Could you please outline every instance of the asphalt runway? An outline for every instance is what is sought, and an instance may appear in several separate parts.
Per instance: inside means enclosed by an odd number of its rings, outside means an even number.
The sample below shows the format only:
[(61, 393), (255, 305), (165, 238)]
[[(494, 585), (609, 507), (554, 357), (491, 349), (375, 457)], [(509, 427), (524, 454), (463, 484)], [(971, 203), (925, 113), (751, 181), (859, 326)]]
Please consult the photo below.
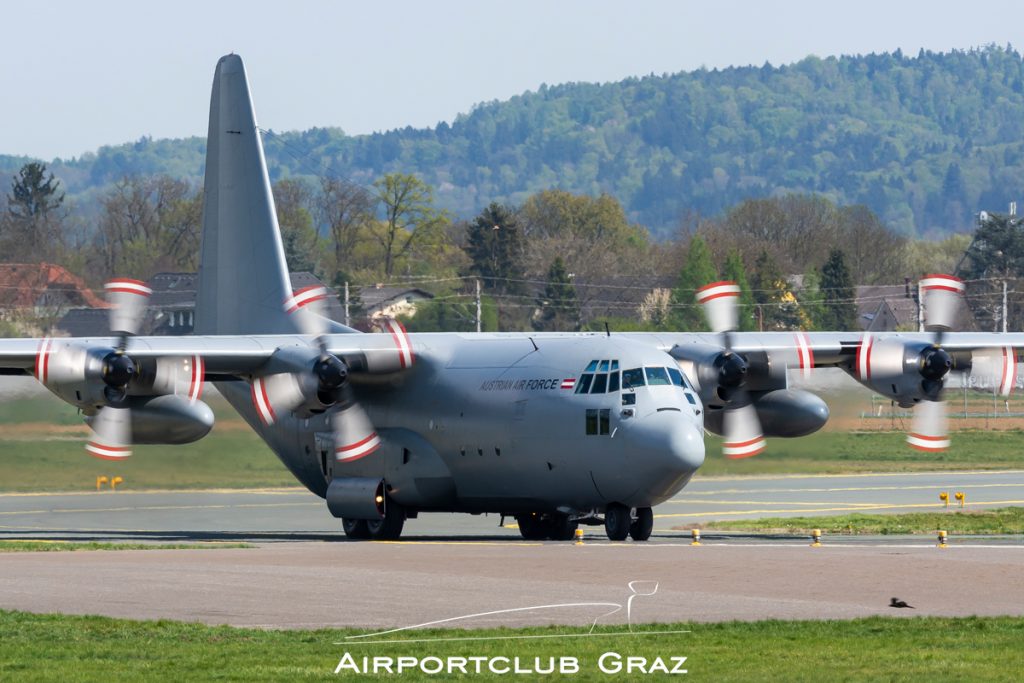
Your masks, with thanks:
[[(584, 544), (523, 542), (514, 528), (500, 527), (496, 516), (426, 515), (408, 522), (402, 542), (346, 543), (318, 497), (296, 490), (0, 495), (0, 539), (191, 541), (209, 543), (242, 539), (258, 545), (250, 549), (159, 550), (37, 553), (0, 553), (0, 608), (141, 618), (171, 618), (209, 623), (282, 628), (345, 626), (385, 630), (450, 619), (442, 625), (473, 627), (568, 624), (813, 618), (851, 618), (870, 615), (1024, 615), (1024, 544), (1020, 539), (952, 538), (950, 548), (938, 549), (931, 537), (858, 538), (856, 542), (827, 536), (823, 547), (812, 548), (806, 539), (708, 535), (700, 547), (689, 545), (687, 531), (672, 531), (673, 526), (747, 516), (845, 513), (852, 509), (888, 512), (940, 509), (938, 491), (965, 491), (969, 509), (1024, 503), (1024, 471), (876, 475), (707, 479), (695, 481), (678, 498), (658, 507), (653, 542), (609, 544), (600, 529), (588, 529)], [(917, 609), (898, 610), (888, 607), (890, 597), (901, 597)]]

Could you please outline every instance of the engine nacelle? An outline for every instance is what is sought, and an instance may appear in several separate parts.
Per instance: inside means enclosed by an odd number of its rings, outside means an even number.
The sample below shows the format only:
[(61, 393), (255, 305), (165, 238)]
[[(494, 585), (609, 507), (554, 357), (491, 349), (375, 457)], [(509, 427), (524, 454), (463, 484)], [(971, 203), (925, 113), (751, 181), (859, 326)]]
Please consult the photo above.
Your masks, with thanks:
[[(174, 445), (191, 443), (200, 439), (207, 435), (213, 427), (215, 420), (213, 413), (209, 406), (201, 401), (191, 401), (176, 394), (150, 397), (138, 397), (134, 396), (126, 398), (126, 407), (130, 409), (132, 441), (138, 444), (163, 444)], [(91, 425), (93, 418), (87, 417), (86, 422)]]
[(369, 477), (338, 477), (331, 480), (326, 495), (326, 500), (329, 511), (336, 518), (377, 520), (384, 518), (385, 504), (384, 483), (382, 479)]
[[(828, 406), (820, 397), (807, 391), (796, 389), (781, 389), (758, 394), (752, 392), (751, 397), (765, 437), (798, 437), (810, 434), (820, 429), (828, 420), (830, 413)], [(710, 432), (723, 435), (723, 409), (710, 409), (705, 412), (705, 426)]]
[(861, 384), (907, 408), (927, 398), (933, 400), (941, 386), (941, 381), (954, 361), (945, 351), (925, 342), (903, 340), (896, 338), (875, 340), (868, 333), (859, 345), (853, 366), (848, 372)]
[[(674, 346), (669, 353), (677, 362), (680, 368), (695, 386), (703, 403), (708, 406), (722, 406), (723, 400), (717, 393), (720, 376), (720, 370), (717, 364), (726, 352), (723, 347), (703, 344), (688, 344)], [(747, 367), (743, 386), (750, 392), (779, 390), (788, 388), (785, 362), (775, 357), (769, 351), (757, 351), (741, 354)]]

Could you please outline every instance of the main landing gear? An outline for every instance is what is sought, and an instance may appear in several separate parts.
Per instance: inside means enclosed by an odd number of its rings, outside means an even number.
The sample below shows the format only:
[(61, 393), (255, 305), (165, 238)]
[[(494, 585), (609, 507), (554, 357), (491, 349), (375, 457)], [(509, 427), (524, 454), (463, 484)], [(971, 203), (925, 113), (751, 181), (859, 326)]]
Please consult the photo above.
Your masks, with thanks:
[(402, 532), (406, 515), (404, 507), (388, 499), (386, 506), (384, 518), (376, 520), (368, 520), (344, 518), (342, 522), (343, 529), (348, 539), (353, 540), (397, 540)]
[(569, 516), (561, 513), (531, 513), (515, 515), (522, 537), (526, 540), (572, 540), (579, 525), (578, 521), (571, 520)]
[(623, 541), (629, 536), (635, 541), (646, 541), (650, 538), (653, 528), (653, 513), (650, 507), (635, 508), (635, 515), (630, 508), (618, 503), (613, 503), (608, 505), (605, 511), (605, 530), (610, 541)]

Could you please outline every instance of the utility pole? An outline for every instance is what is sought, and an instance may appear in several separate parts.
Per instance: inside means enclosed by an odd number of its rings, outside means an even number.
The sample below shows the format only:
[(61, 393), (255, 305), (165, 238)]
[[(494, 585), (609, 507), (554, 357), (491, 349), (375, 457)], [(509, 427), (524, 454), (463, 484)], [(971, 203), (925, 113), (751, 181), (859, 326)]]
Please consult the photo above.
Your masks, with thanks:
[(350, 326), (350, 303), (349, 282), (345, 280), (344, 287), (344, 323), (346, 326)]
[(1007, 282), (1004, 278), (1002, 282), (1002, 332), (1005, 334), (1008, 330), (1008, 310), (1007, 287)]
[(918, 322), (919, 332), (925, 332), (925, 326), (924, 319), (925, 315), (923, 299), (923, 289), (920, 279), (918, 285), (917, 309), (918, 315)]
[(480, 279), (476, 279), (475, 283), (476, 295), (476, 332), (479, 333), (482, 331), (482, 317), (481, 294), (481, 284)]

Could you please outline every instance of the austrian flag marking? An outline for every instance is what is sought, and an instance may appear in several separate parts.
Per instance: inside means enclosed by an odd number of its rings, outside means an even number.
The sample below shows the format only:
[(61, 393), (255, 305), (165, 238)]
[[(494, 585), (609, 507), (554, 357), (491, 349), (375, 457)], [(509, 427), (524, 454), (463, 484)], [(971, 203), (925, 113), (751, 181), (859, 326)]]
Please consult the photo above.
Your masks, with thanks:
[(575, 384), (575, 378), (571, 378), (567, 379), (563, 379), (559, 387), (564, 390), (570, 390), (574, 388)]

